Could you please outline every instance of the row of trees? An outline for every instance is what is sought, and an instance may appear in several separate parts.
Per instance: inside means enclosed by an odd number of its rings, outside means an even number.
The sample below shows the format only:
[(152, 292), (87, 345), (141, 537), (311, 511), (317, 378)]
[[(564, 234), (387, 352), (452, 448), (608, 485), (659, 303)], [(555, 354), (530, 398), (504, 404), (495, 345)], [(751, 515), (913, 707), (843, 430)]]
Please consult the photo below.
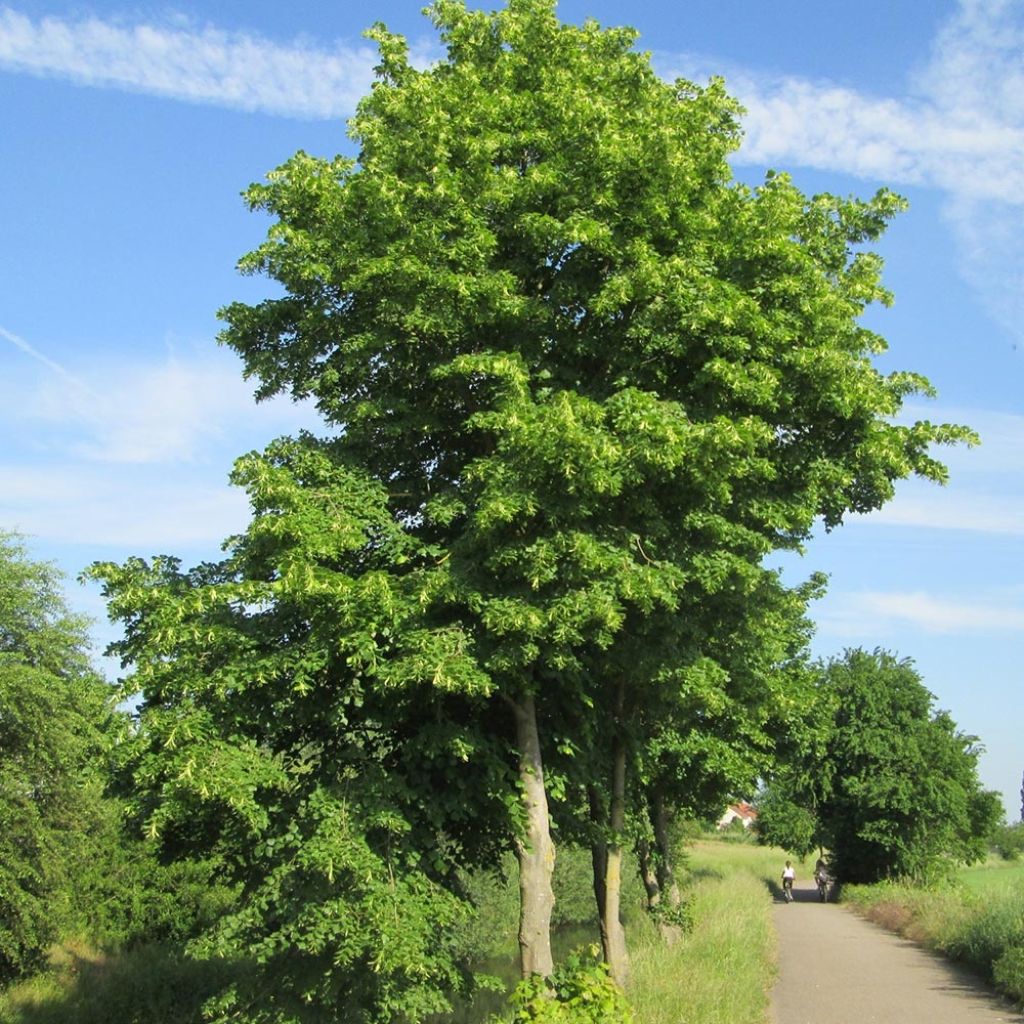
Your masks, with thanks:
[(0, 531), (0, 985), (41, 967), (50, 944), (69, 935), (86, 935), (99, 945), (120, 947), (185, 938), (203, 927), (234, 895), (215, 883), (215, 866), (202, 861), (164, 865), (136, 830), (128, 831), (117, 764), (133, 727), (126, 713), (116, 710), (113, 690), (91, 664), (86, 620), (69, 612), (63, 594), (64, 579), (51, 565), (33, 560), (19, 536)]
[(804, 195), (782, 174), (751, 190), (733, 180), (727, 160), (739, 143), (738, 108), (717, 80), (704, 87), (658, 79), (631, 31), (559, 24), (552, 0), (514, 0), (492, 15), (440, 0), (429, 9), (447, 55), (426, 71), (409, 64), (405, 41), (377, 25), (378, 78), (349, 127), (359, 158), (323, 160), (299, 153), (246, 193), (250, 206), (273, 217), (267, 240), (240, 264), (281, 286), (277, 298), (225, 308), (223, 342), (239, 353), (262, 398), (282, 393), (316, 402), (326, 435), (285, 438), (238, 461), (232, 479), (249, 492), (253, 521), (217, 561), (185, 571), (170, 557), (94, 566), (125, 639), (115, 646), (141, 699), (139, 727), (120, 749), (130, 780), (131, 812), (169, 858), (215, 858), (243, 895), (196, 949), (256, 964), (210, 1011), (272, 1022), (330, 1018), (343, 1003), (354, 1020), (422, 1019), (468, 982), (450, 944), (467, 907), (455, 869), (516, 851), (521, 887), (520, 948), (524, 975), (549, 975), (554, 835), (591, 845), (605, 960), (621, 984), (629, 974), (619, 906), (623, 846), (638, 841), (652, 906), (672, 902), (673, 880), (666, 825), (671, 809), (703, 810), (762, 775), (779, 742), (803, 736), (813, 682), (804, 662), (807, 604), (823, 581), (790, 588), (763, 563), (772, 551), (799, 548), (817, 521), (830, 528), (891, 498), (894, 481), (912, 474), (944, 480), (931, 445), (973, 440), (965, 427), (894, 423), (905, 397), (930, 390), (917, 374), (879, 374), (870, 359), (886, 345), (857, 321), (869, 302), (887, 302), (878, 258), (861, 249), (903, 204), (886, 190), (868, 201)]
[[(88, 666), (82, 622), (67, 614), (54, 569), (30, 560), (18, 539), (8, 535), (0, 542), (0, 631), (5, 643), (0, 665), (0, 718), (4, 769), (0, 782), (0, 832), (4, 839), (0, 935), (3, 939), (0, 982), (35, 969), (51, 941), (77, 931), (107, 949), (174, 939), (166, 954), (174, 959), (181, 940), (202, 931), (192, 950), (226, 965), (200, 982), (207, 992), (247, 975), (248, 956), (217, 956), (219, 929), (245, 907), (237, 892), (214, 881), (227, 867), (222, 856), (200, 860), (164, 846), (174, 859), (169, 865), (156, 858), (156, 844), (142, 842), (136, 827), (126, 831), (125, 807), (115, 792), (134, 783), (117, 765), (138, 766), (127, 717), (112, 710), (112, 693)], [(776, 751), (774, 780), (759, 798), (761, 839), (803, 854), (818, 844), (829, 846), (842, 878), (867, 882), (883, 876), (933, 877), (955, 861), (968, 861), (985, 853), (985, 838), (1000, 818), (998, 800), (977, 785), (975, 741), (956, 732), (947, 714), (932, 712), (932, 699), (910, 664), (882, 651), (851, 651), (827, 664), (811, 666), (810, 724), (798, 745), (791, 735)], [(629, 826), (652, 910), (660, 914), (667, 936), (672, 934), (672, 864), (655, 852), (668, 847), (666, 803), (660, 804), (660, 817)], [(599, 977), (583, 973), (565, 991), (588, 987), (589, 999), (619, 1001)], [(412, 898), (410, 904), (458, 939), (459, 955), (470, 952), (454, 923)], [(997, 829), (993, 845), (1006, 857), (1018, 854), (1019, 827)], [(461, 869), (464, 900), (493, 888)], [(336, 910), (348, 915), (356, 906), (341, 885)], [(396, 959), (422, 956), (423, 948), (414, 942), (394, 953)], [(564, 812), (555, 816), (571, 836), (572, 815)], [(693, 774), (676, 784), (693, 798)], [(523, 991), (521, 1004), (533, 1004), (537, 985)], [(309, 1009), (295, 1005), (292, 1019), (310, 1019)], [(580, 914), (578, 895), (569, 913)], [(594, 791), (576, 795), (577, 805)]]

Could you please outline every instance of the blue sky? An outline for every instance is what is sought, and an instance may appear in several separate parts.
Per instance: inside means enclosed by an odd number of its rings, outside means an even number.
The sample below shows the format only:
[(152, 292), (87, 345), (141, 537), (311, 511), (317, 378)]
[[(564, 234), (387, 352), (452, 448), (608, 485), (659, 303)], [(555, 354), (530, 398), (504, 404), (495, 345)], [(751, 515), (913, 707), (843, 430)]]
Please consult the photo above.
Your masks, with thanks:
[[(33, 0), (0, 7), (0, 225), (0, 527), (24, 531), (36, 556), (55, 560), (71, 577), (92, 560), (170, 552), (189, 562), (215, 555), (224, 536), (245, 526), (246, 502), (225, 484), (234, 457), (311, 421), (310, 413), (280, 401), (256, 407), (233, 356), (215, 346), (218, 306), (264, 294), (263, 282), (237, 276), (234, 262), (261, 240), (268, 222), (246, 211), (238, 193), (300, 148), (322, 156), (351, 151), (343, 124), (369, 83), (375, 56), (360, 32), (377, 18), (408, 36), (419, 59), (428, 62), (438, 47), (417, 0), (362, 5), (228, 0), (159, 4)], [(952, 481), (945, 489), (908, 481), (888, 507), (815, 540), (790, 572), (795, 580), (818, 568), (831, 574), (830, 594), (815, 607), (817, 654), (882, 645), (914, 660), (941, 707), (985, 743), (982, 781), (1003, 793), (1011, 820), (1019, 818), (1024, 726), (1024, 576), (1024, 0), (947, 0), (826, 4), (809, 0), (689, 0), (685, 3), (562, 0), (561, 18), (635, 25), (661, 74), (701, 80), (719, 72), (747, 108), (745, 145), (734, 161), (737, 176), (756, 182), (768, 167), (789, 170), (804, 190), (867, 194), (885, 183), (912, 202), (880, 245), (896, 305), (868, 316), (892, 346), (881, 365), (923, 372), (940, 394), (911, 413), (972, 424), (984, 437), (981, 448), (949, 452)], [(71, 583), (70, 601), (96, 618), (99, 644), (111, 636), (98, 594)]]

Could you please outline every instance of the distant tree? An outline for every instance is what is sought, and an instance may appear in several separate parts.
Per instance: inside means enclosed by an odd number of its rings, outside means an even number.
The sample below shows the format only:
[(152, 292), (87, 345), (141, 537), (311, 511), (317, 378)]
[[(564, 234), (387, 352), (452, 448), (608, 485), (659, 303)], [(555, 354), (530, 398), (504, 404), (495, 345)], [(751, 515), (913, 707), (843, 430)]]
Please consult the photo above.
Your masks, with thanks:
[(1024, 823), (1015, 823), (1013, 824), (1004, 824), (996, 830), (992, 838), (992, 847), (1004, 860), (1018, 860), (1024, 853)]
[(104, 753), (117, 729), (111, 689), (89, 664), (86, 621), (70, 613), (62, 595), (60, 574), (49, 564), (32, 560), (18, 536), (0, 531), (0, 981), (24, 973), (38, 964), (45, 950), (62, 929), (85, 910), (81, 902), (82, 880), (99, 850), (97, 835), (118, 834), (102, 796), (105, 779)]
[(834, 715), (821, 764), (825, 775), (817, 811), (820, 835), (831, 850), (834, 864), (841, 879), (864, 883), (886, 877), (927, 878), (949, 859), (966, 863), (984, 857), (990, 837), (1002, 816), (997, 795), (982, 789), (976, 772), (980, 748), (975, 737), (960, 733), (948, 712), (934, 710), (934, 696), (925, 688), (912, 662), (880, 649), (870, 653), (856, 648), (822, 666), (820, 686), (833, 703)]
[(817, 817), (812, 809), (802, 804), (800, 794), (790, 794), (782, 785), (776, 784), (761, 791), (757, 797), (758, 818), (754, 826), (760, 843), (785, 849), (802, 859), (819, 846), (819, 830)]

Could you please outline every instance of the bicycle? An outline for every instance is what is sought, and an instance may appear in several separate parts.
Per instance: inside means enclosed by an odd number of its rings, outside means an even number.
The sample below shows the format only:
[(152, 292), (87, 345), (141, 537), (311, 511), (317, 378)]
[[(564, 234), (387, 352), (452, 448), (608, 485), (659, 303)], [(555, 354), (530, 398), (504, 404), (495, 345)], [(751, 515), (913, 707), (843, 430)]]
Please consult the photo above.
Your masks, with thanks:
[(820, 902), (827, 902), (830, 894), (832, 880), (828, 874), (824, 872), (819, 872), (815, 877), (819, 895)]

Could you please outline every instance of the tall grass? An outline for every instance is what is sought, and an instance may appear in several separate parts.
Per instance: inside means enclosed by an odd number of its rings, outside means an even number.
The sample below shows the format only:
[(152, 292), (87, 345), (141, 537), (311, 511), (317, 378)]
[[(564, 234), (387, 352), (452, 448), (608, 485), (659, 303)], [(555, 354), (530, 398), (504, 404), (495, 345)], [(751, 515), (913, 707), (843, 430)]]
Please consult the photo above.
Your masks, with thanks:
[(232, 978), (232, 966), (223, 961), (197, 962), (162, 944), (152, 944), (116, 954), (105, 954), (82, 940), (67, 940), (51, 952), (49, 971), (12, 986), (0, 995), (0, 1024), (202, 1024), (202, 1003)]
[(637, 1024), (760, 1024), (766, 1019), (768, 993), (775, 974), (775, 935), (771, 920), (771, 897), (766, 882), (777, 874), (778, 852), (752, 846), (703, 841), (694, 848), (690, 856), (694, 924), (692, 930), (673, 946), (666, 946), (650, 923), (640, 924), (634, 930), (632, 959), (633, 977), (628, 996), (636, 1011)]
[[(626, 920), (633, 975), (628, 994), (638, 1024), (761, 1024), (765, 1020), (769, 988), (774, 976), (774, 935), (770, 919), (771, 898), (765, 881), (778, 877), (783, 855), (740, 842), (702, 841), (689, 849), (683, 874), (693, 927), (673, 945), (667, 945), (643, 908), (642, 888), (634, 878), (629, 881)], [(200, 1024), (202, 1002), (228, 980), (237, 966), (189, 961), (171, 947), (156, 945), (107, 955), (84, 942), (67, 942), (55, 951), (50, 971), (0, 994), (0, 1024)], [(556, 955), (562, 961), (571, 947), (588, 946), (597, 938), (596, 926), (581, 919), (592, 916), (588, 858), (578, 851), (563, 858), (564, 875), (559, 886), (561, 928), (556, 938)], [(504, 948), (503, 958), (478, 965), (511, 985), (517, 977), (514, 934), (514, 885), (500, 876), (490, 884), (494, 891), (477, 893), (492, 916), (473, 944), (485, 949), (491, 943)], [(504, 1019), (505, 996), (484, 992), (478, 1000), (458, 1006), (444, 1024), (477, 1024)]]

